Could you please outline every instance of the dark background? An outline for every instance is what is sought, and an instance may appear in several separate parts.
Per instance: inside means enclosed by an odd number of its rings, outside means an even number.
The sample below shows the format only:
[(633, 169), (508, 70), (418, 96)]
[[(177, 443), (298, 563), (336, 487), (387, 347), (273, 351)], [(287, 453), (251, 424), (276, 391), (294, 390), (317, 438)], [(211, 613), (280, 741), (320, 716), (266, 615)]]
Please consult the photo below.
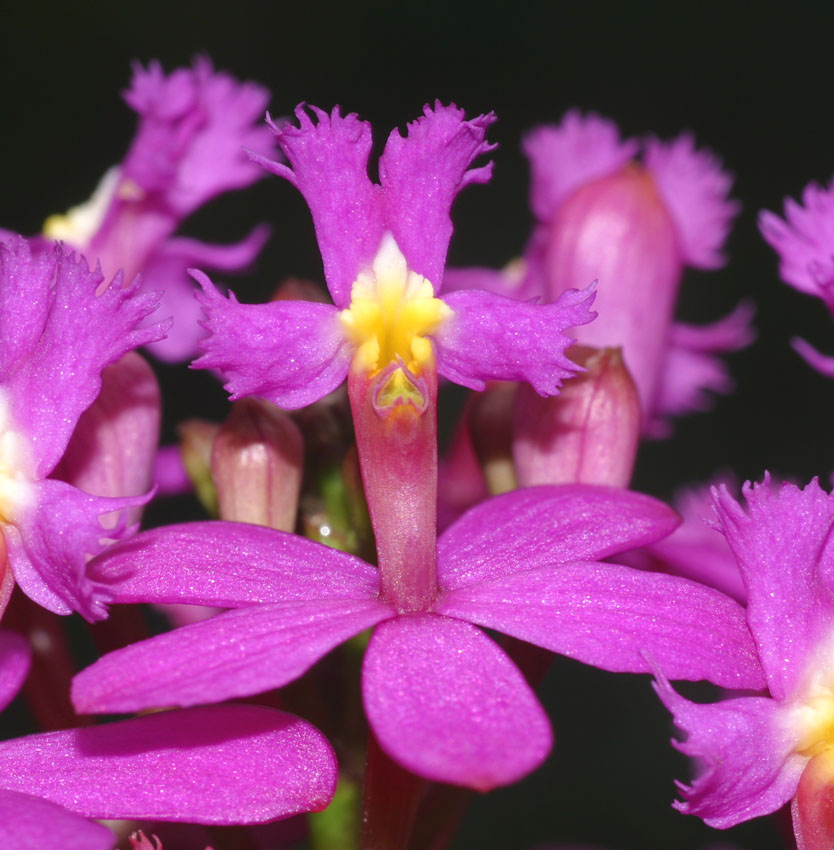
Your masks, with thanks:
[[(134, 127), (134, 116), (117, 95), (129, 80), (129, 61), (159, 58), (168, 70), (205, 50), (220, 68), (270, 87), (273, 114), (286, 114), (302, 99), (327, 108), (336, 103), (373, 121), (379, 146), (391, 128), (415, 117), (426, 100), (453, 100), (473, 114), (494, 108), (500, 120), (489, 136), (500, 143), (492, 185), (468, 189), (456, 204), (451, 263), (501, 265), (520, 251), (528, 234), (527, 168), (519, 149), (520, 135), (536, 123), (554, 121), (573, 105), (615, 118), (628, 136), (653, 132), (665, 138), (689, 128), (736, 173), (735, 194), (745, 205), (729, 242), (729, 266), (716, 273), (686, 273), (679, 314), (690, 321), (706, 321), (728, 312), (743, 295), (757, 300), (759, 341), (731, 359), (739, 391), (717, 402), (715, 411), (681, 421), (675, 439), (643, 447), (637, 475), (639, 488), (667, 497), (680, 485), (729, 468), (741, 478), (759, 478), (765, 468), (803, 481), (816, 474), (826, 481), (833, 466), (829, 415), (834, 385), (808, 368), (787, 346), (797, 332), (834, 353), (832, 326), (823, 304), (786, 288), (777, 278), (775, 257), (755, 230), (757, 209), (780, 209), (784, 195), (797, 195), (809, 179), (827, 181), (834, 170), (831, 54), (832, 6), (792, 4), (775, 16), (751, 4), (631, 4), (349, 3), (149, 2), (13, 5), (0, 19), (0, 88), (2, 92), (0, 225), (27, 233), (38, 231), (45, 217), (86, 199), (104, 170), (121, 159)], [(580, 841), (622, 850), (689, 849), (725, 837), (671, 811), (672, 776), (685, 777), (687, 765), (665, 745), (671, 730), (644, 677), (615, 677), (560, 659), (543, 687), (557, 730), (557, 747), (546, 767), (526, 782), (480, 800), (465, 823), (457, 848), (522, 850), (542, 841)], [(259, 300), (285, 275), (322, 277), (311, 222), (302, 198), (285, 182), (270, 178), (244, 193), (219, 199), (187, 223), (186, 230), (205, 239), (232, 240), (261, 220), (271, 221), (276, 232), (254, 277), (231, 283), (243, 300)], [(208, 374), (187, 374), (187, 387), (169, 396), (168, 422), (193, 414), (223, 415), (225, 399)], [(775, 823), (760, 821), (725, 836), (749, 849), (783, 847)], [(161, 369), (166, 388), (184, 379), (181, 370)]]

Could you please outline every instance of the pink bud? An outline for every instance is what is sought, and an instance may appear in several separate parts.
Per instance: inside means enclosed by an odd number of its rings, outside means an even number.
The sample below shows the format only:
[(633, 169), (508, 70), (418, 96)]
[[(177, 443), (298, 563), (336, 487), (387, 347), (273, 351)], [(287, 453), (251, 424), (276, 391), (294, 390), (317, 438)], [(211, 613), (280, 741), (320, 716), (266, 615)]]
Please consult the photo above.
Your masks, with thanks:
[[(146, 361), (137, 352), (130, 352), (102, 372), (102, 386), (98, 397), (80, 418), (64, 456), (54, 475), (93, 495), (113, 497), (141, 495), (149, 490), (153, 480), (153, 468), (158, 446), (161, 402), (159, 386), (153, 371)], [(141, 514), (141, 507), (130, 510), (130, 521), (137, 521)], [(114, 526), (118, 517), (109, 516), (102, 519), (104, 525)]]
[(834, 750), (828, 749), (813, 757), (803, 771), (796, 794), (792, 803), (793, 826), (797, 843), (797, 850), (830, 850), (834, 845)]
[(570, 352), (571, 359), (588, 370), (566, 382), (559, 397), (541, 398), (528, 385), (520, 386), (516, 396), (513, 453), (520, 486), (566, 483), (583, 483), (627, 487), (633, 470), (641, 424), (640, 406), (636, 388), (623, 361), (620, 349), (597, 349), (576, 345)]
[(235, 404), (230, 415), (217, 434), (211, 454), (211, 469), (217, 492), (220, 519), (253, 523), (285, 531), (293, 531), (295, 527), (302, 473), (304, 448), (301, 432), (287, 414), (268, 402), (254, 399), (245, 399)]
[(180, 423), (177, 429), (180, 437), (181, 445), (182, 461), (199, 500), (208, 513), (217, 516), (217, 496), (211, 472), (212, 447), (220, 426), (215, 423), (199, 419), (191, 419)]
[(590, 280), (598, 279), (599, 286), (594, 307), (599, 313), (596, 321), (572, 331), (581, 344), (599, 347), (617, 346), (622, 348), (626, 364), (638, 388), (644, 411), (649, 413), (653, 408), (684, 263), (676, 227), (651, 174), (641, 166), (632, 164), (611, 175), (590, 181), (575, 192), (563, 203), (547, 229), (544, 252), (544, 270), (550, 297), (555, 298), (566, 289), (585, 287)]
[(514, 490), (518, 486), (513, 465), (512, 444), (513, 420), (513, 407), (518, 385), (506, 382), (493, 382), (475, 398), (470, 413), (472, 441), (490, 494), (497, 495)]

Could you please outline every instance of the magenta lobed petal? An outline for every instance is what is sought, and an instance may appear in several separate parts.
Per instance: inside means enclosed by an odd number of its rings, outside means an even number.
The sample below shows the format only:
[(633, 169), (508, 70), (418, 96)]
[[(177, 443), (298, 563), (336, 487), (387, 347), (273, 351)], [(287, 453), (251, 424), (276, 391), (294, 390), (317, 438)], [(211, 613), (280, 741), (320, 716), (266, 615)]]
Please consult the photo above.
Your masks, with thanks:
[(198, 342), (207, 334), (201, 323), (203, 313), (195, 298), (195, 284), (186, 271), (192, 267), (233, 272), (243, 270), (256, 259), (271, 231), (267, 226), (258, 226), (241, 242), (225, 245), (210, 244), (183, 237), (171, 238), (162, 243), (157, 251), (153, 252), (142, 267), (143, 288), (147, 290), (159, 289), (163, 292), (159, 309), (160, 316), (173, 317), (172, 329), (165, 338), (150, 344), (147, 349), (156, 357), (167, 362), (180, 362), (198, 354)]
[(298, 677), (333, 648), (359, 632), (395, 615), (395, 610), (376, 599), (292, 601), (233, 610), (132, 645), (104, 656), (73, 679), (72, 700), (78, 712), (93, 713), (127, 712), (162, 706), (189, 706), (255, 694), (281, 686)]
[(535, 216), (540, 221), (550, 221), (561, 203), (574, 191), (585, 183), (612, 173), (624, 167), (639, 152), (639, 143), (634, 140), (621, 140), (617, 124), (594, 113), (583, 115), (577, 110), (569, 110), (559, 126), (542, 126), (534, 129), (524, 138), (523, 149), (530, 162), (531, 176), (530, 203)]
[[(89, 495), (62, 481), (48, 479), (34, 484), (35, 504), (15, 525), (5, 525), (3, 529), (8, 547), (9, 559), (16, 581), (27, 596), (42, 606), (58, 614), (66, 614), (77, 611), (91, 622), (106, 617), (106, 605), (112, 598), (106, 587), (88, 576), (86, 566), (87, 558), (101, 551), (108, 540), (119, 539), (131, 530), (125, 526), (124, 512), (148, 501), (151, 494), (136, 497), (110, 498)], [(115, 511), (123, 512), (117, 525), (103, 526), (100, 517)]]
[(232, 293), (225, 299), (202, 272), (192, 271), (194, 277), (203, 288), (198, 300), (206, 315), (205, 326), (210, 335), (199, 344), (205, 353), (191, 365), (195, 368), (218, 369), (226, 379), (225, 387), (235, 399), (255, 394), (285, 408), (299, 408), (316, 401), (339, 386), (346, 378), (352, 352), (339, 321), (339, 310), (331, 305), (299, 301), (277, 301), (261, 305), (241, 305)]
[(487, 380), (528, 381), (540, 395), (556, 395), (564, 379), (571, 377), (579, 369), (565, 354), (566, 349), (576, 340), (565, 333), (568, 328), (588, 323), (597, 315), (589, 309), (594, 299), (594, 286), (582, 290), (570, 290), (562, 294), (555, 303), (545, 305), (521, 302), (491, 293), (479, 291), (454, 291), (443, 298), (455, 314), (442, 324), (435, 335), (438, 373), (447, 378), (475, 390), (484, 390)]
[(580, 560), (600, 559), (656, 542), (671, 533), (681, 523), (678, 514), (666, 505), (648, 496), (616, 488), (577, 484), (526, 488), (491, 499), (471, 509), (441, 535), (438, 542), (438, 581), (442, 591), (449, 591), (518, 572)]
[(675, 725), (688, 736), (683, 743), (672, 742), (681, 752), (698, 760), (700, 769), (692, 785), (676, 783), (685, 801), (673, 804), (680, 812), (699, 816), (711, 827), (723, 829), (747, 820), (774, 812), (793, 797), (808, 758), (794, 753), (798, 742), (791, 734), (780, 713), (782, 708), (776, 701), (765, 697), (741, 697), (710, 705), (695, 704), (678, 695), (662, 677), (654, 687), (666, 707), (673, 714)]
[[(648, 548), (647, 552), (662, 565), (663, 571), (699, 582), (722, 592), (742, 603), (746, 603), (746, 592), (739, 568), (725, 537), (716, 526), (712, 509), (712, 500), (709, 484), (686, 488), (676, 496), (674, 503), (683, 518), (683, 524), (669, 536)], [(738, 483), (724, 475), (722, 479), (735, 489)]]
[(402, 137), (396, 129), (391, 132), (379, 161), (380, 197), (386, 229), (391, 231), (410, 268), (431, 282), (436, 292), (440, 290), (448, 245), (452, 234), (451, 207), (457, 193), (469, 184), (489, 182), (493, 163), (475, 168), (469, 167), (476, 158), (494, 149), (497, 145), (485, 142), (486, 130), (496, 120), (493, 112), (465, 121), (464, 112), (453, 104), (445, 106), (436, 100), (434, 107), (424, 106), (423, 115), (407, 125), (407, 136)]
[(791, 345), (796, 352), (813, 368), (818, 372), (823, 375), (830, 378), (834, 377), (834, 356), (824, 355), (808, 342), (800, 338), (792, 338)]
[(714, 404), (711, 393), (726, 394), (733, 391), (734, 383), (720, 355), (741, 350), (752, 343), (756, 334), (751, 322), (756, 309), (751, 301), (742, 301), (733, 312), (713, 323), (701, 327), (680, 323), (673, 324), (670, 331), (667, 348), (662, 364), (653, 416), (654, 421), (649, 423), (649, 431), (654, 436), (665, 436), (669, 431), (663, 417), (681, 415), (694, 411), (707, 410)]
[(270, 98), (267, 90), (251, 82), (241, 83), (228, 74), (214, 71), (210, 59), (199, 57), (192, 68), (179, 68), (166, 76), (159, 62), (151, 62), (147, 68), (135, 63), (130, 89), (124, 93), (125, 101), (141, 116), (136, 136), (123, 162), (123, 176), (132, 181), (144, 192), (158, 196), (154, 200), (182, 218), (213, 197), (228, 190), (245, 187), (256, 181), (261, 174), (241, 149), (245, 146), (265, 156), (274, 153), (274, 144), (267, 129), (259, 123)]
[(116, 836), (108, 829), (101, 825), (93, 823), (59, 805), (29, 794), (0, 789), (0, 846), (16, 850), (111, 850), (116, 843)]
[(302, 193), (311, 211), (324, 267), (325, 278), (335, 304), (343, 308), (349, 303), (352, 285), (360, 271), (369, 265), (376, 253), (385, 230), (381, 205), (378, 196), (379, 188), (368, 178), (367, 165), (372, 143), (371, 126), (353, 114), (342, 116), (337, 106), (330, 114), (311, 106), (315, 121), (308, 115), (304, 103), (294, 109), (298, 127), (286, 123), (278, 124), (268, 119), (268, 123), (290, 165), (285, 165), (262, 156), (249, 154), (253, 160), (271, 172), (288, 180)]
[(742, 491), (747, 503), (747, 512), (732, 498), (724, 485), (713, 490), (714, 506), (729, 544), (738, 562), (747, 592), (747, 621), (756, 642), (771, 694), (779, 701), (794, 694), (810, 662), (834, 631), (834, 597), (831, 590), (834, 571), (834, 543), (830, 540), (834, 518), (834, 500), (821, 489), (816, 478), (802, 490), (791, 483), (773, 487), (767, 475), (761, 484), (745, 484)]
[(368, 719), (380, 744), (389, 756), (414, 773), (436, 781), (467, 786), (482, 791), (514, 782), (534, 769), (545, 759), (552, 745), (552, 734), (547, 717), (519, 671), (497, 645), (471, 625), (430, 614), (411, 614), (384, 623), (375, 630), (365, 656), (363, 668), (363, 698)]
[(829, 285), (834, 279), (834, 180), (827, 188), (812, 182), (803, 189), (801, 204), (789, 198), (784, 201), (784, 220), (771, 212), (763, 211), (759, 214), (758, 224), (763, 237), (778, 254), (780, 261), (780, 275), (785, 282), (799, 291), (820, 297), (831, 310), (834, 303), (834, 296)]
[(435, 612), (497, 630), (596, 667), (617, 672), (650, 672), (657, 665), (672, 679), (707, 680), (728, 688), (764, 688), (764, 675), (741, 606), (716, 590), (673, 576), (637, 570), (615, 564), (579, 563), (528, 570), (449, 592), (436, 601)]
[(0, 356), (0, 382), (8, 393), (14, 422), (24, 430), (32, 445), (39, 478), (48, 474), (59, 461), (81, 414), (96, 399), (101, 387), (101, 371), (132, 349), (161, 338), (167, 329), (165, 323), (142, 328), (137, 326), (157, 307), (159, 293), (138, 293), (138, 281), (125, 288), (119, 274), (102, 292), (96, 294), (104, 279), (99, 271), (90, 272), (85, 260), (56, 247), (52, 252), (33, 255), (25, 240), (18, 240), (10, 251), (0, 246), (0, 319), (4, 328), (14, 326)]
[(16, 695), (23, 683), (28, 673), (31, 660), (31, 653), (28, 642), (19, 634), (5, 630), (0, 630), (0, 711), (7, 706)]
[(0, 788), (36, 794), (85, 816), (99, 818), (174, 820), (215, 824), (260, 823), (326, 807), (335, 789), (337, 767), (334, 753), (323, 735), (311, 725), (291, 715), (255, 706), (231, 705), (161, 713), (117, 723), (34, 735), (0, 743)]
[(374, 599), (379, 593), (379, 571), (358, 558), (299, 536), (245, 523), (204, 521), (151, 529), (109, 547), (87, 565), (90, 578), (108, 589), (114, 601), (122, 603), (148, 602), (201, 604), (229, 608), (296, 600), (335, 599)]
[(665, 203), (676, 223), (682, 253), (687, 263), (698, 268), (713, 269), (724, 265), (725, 259), (721, 253), (733, 219), (740, 211), (741, 205), (728, 197), (733, 178), (731, 174), (723, 170), (720, 159), (707, 149), (697, 150), (692, 135), (685, 133), (669, 143), (650, 138), (645, 145), (644, 160), (646, 167), (652, 174)]
[[(81, 416), (64, 455), (54, 472), (54, 476), (89, 494), (112, 497), (143, 495), (153, 485), (153, 465), (157, 450), (161, 413), (160, 389), (153, 371), (147, 362), (136, 352), (130, 352), (102, 371), (102, 389), (95, 401)], [(128, 521), (139, 522), (142, 507), (137, 506), (128, 512)], [(117, 524), (116, 515), (102, 519), (104, 524), (111, 527)]]

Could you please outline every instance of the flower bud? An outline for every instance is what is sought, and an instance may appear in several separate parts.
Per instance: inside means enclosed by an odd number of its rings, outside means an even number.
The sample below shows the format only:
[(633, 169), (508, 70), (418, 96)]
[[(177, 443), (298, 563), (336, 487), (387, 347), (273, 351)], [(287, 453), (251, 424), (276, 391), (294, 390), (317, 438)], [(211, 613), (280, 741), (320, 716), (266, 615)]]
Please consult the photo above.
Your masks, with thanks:
[(195, 492), (200, 502), (209, 514), (216, 516), (218, 511), (216, 491), (211, 472), (212, 447), (220, 426), (215, 423), (195, 418), (181, 423), (177, 428), (181, 443), (182, 460), (189, 478), (193, 484)]
[(792, 805), (793, 824), (798, 846), (801, 850), (829, 850), (834, 844), (834, 750), (828, 749), (813, 757), (803, 771)]
[(470, 412), (472, 440), (490, 495), (498, 495), (512, 491), (518, 486), (513, 465), (512, 445), (513, 405), (518, 387), (514, 383), (496, 382), (491, 384), (474, 401)]
[(217, 493), (220, 519), (258, 524), (285, 531), (293, 531), (295, 527), (302, 473), (304, 445), (300, 431), (287, 414), (268, 402), (255, 399), (246, 399), (235, 403), (231, 414), (218, 431), (211, 454), (211, 470)]
[(627, 487), (633, 470), (641, 424), (640, 406), (636, 388), (625, 366), (620, 349), (575, 346), (570, 353), (571, 359), (588, 370), (566, 382), (559, 397), (542, 398), (527, 386), (519, 387), (515, 404), (513, 453), (519, 486), (566, 483), (583, 483)]

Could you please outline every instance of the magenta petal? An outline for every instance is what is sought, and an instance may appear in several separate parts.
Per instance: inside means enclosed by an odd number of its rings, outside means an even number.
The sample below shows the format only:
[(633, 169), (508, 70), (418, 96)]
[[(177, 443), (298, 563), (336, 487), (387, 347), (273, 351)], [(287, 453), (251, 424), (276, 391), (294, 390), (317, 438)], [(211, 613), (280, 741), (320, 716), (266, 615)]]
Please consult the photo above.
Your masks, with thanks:
[(315, 107), (310, 107), (315, 116), (315, 123), (300, 104), (294, 112), (299, 126), (267, 120), (290, 166), (250, 153), (252, 159), (271, 172), (288, 180), (303, 194), (312, 214), (328, 287), (335, 303), (342, 308), (350, 301), (351, 288), (358, 274), (375, 256), (384, 232), (378, 187), (368, 178), (367, 167), (372, 141), (370, 125), (353, 114), (342, 116), (338, 106), (329, 114)]
[(802, 490), (793, 484), (771, 485), (769, 476), (760, 484), (745, 484), (742, 491), (747, 502), (747, 512), (732, 498), (724, 485), (713, 490), (714, 504), (728, 542), (738, 562), (747, 591), (747, 616), (767, 677), (769, 690), (775, 699), (783, 699), (794, 694), (810, 662), (834, 630), (834, 597), (831, 580), (834, 575), (834, 543), (830, 534), (834, 523), (834, 499), (823, 491), (815, 479)]
[(367, 717), (381, 745), (388, 755), (412, 772), (435, 781), (467, 786), (482, 791), (515, 782), (541, 764), (552, 746), (552, 734), (547, 717), (519, 671), (499, 647), (477, 629), (468, 624), (429, 614), (403, 615), (379, 626), (372, 636), (363, 664), (363, 694)]
[(169, 820), (219, 824), (260, 823), (326, 807), (335, 789), (336, 757), (323, 735), (307, 722), (288, 714), (254, 706), (231, 705), (161, 713), (117, 723), (34, 735), (0, 743), (0, 788), (36, 794), (86, 816), (98, 818)]
[(597, 315), (589, 309), (594, 299), (594, 286), (582, 290), (567, 290), (552, 304), (539, 304), (518, 301), (484, 291), (464, 290), (450, 293), (443, 299), (454, 312), (453, 316), (443, 323), (435, 334), (438, 372), (446, 378), (475, 390), (483, 390), (487, 380), (528, 381), (540, 395), (556, 395), (563, 380), (572, 376), (579, 370), (564, 352), (576, 340), (565, 333), (566, 329), (590, 322)]
[(395, 615), (394, 609), (375, 600), (316, 600), (308, 602), (287, 602), (233, 610), (129, 646), (106, 655), (74, 678), (72, 692), (73, 703), (80, 713), (131, 712), (153, 707), (194, 705), (255, 694), (281, 686), (298, 677), (334, 647), (363, 630)]
[(65, 809), (61, 806), (28, 794), (0, 789), (0, 847), (18, 850), (111, 850), (116, 842), (116, 836), (109, 830)]
[(108, 588), (114, 600), (123, 603), (143, 602), (200, 604), (227, 608), (294, 600), (335, 599), (373, 599), (379, 594), (379, 571), (358, 558), (296, 535), (244, 523), (205, 521), (151, 529), (110, 547), (88, 564), (90, 578)]
[(485, 141), (486, 129), (496, 120), (493, 112), (464, 121), (464, 111), (453, 105), (444, 106), (438, 100), (433, 107), (425, 105), (422, 116), (409, 123), (405, 139), (397, 130), (391, 131), (379, 163), (380, 192), (386, 227), (390, 229), (410, 268), (431, 282), (436, 292), (440, 290), (447, 250), (452, 231), (450, 212), (455, 197), (460, 190), (471, 183), (485, 183), (490, 179), (493, 163), (470, 169), (470, 165), (477, 157), (494, 149), (495, 145)]
[(31, 654), (28, 642), (20, 634), (0, 629), (0, 712), (13, 699), (24, 682), (30, 666)]
[(704, 327), (678, 323), (672, 326), (666, 355), (663, 364), (653, 413), (659, 418), (658, 422), (649, 424), (649, 430), (654, 435), (664, 430), (662, 417), (668, 415), (676, 416), (698, 410), (708, 410), (714, 402), (710, 393), (725, 394), (733, 390), (734, 384), (723, 359), (719, 356), (745, 348), (754, 340), (756, 335), (752, 323), (755, 308), (751, 301), (743, 301), (728, 315)]
[(126, 510), (145, 503), (150, 496), (114, 498), (91, 496), (62, 481), (47, 479), (34, 484), (36, 504), (17, 524), (4, 526), (10, 562), (15, 579), (26, 595), (42, 606), (62, 615), (77, 611), (90, 621), (105, 618), (110, 595), (105, 587), (88, 576), (86, 568), (87, 559), (103, 550), (108, 539), (120, 539), (127, 531), (123, 515), (117, 525), (105, 528), (100, 521), (101, 515)]
[(707, 149), (697, 150), (692, 135), (685, 133), (669, 143), (650, 138), (645, 145), (644, 162), (653, 177), (663, 199), (675, 221), (682, 253), (687, 263), (698, 268), (711, 269), (724, 265), (725, 259), (721, 253), (733, 219), (741, 209), (740, 203), (728, 198), (733, 176), (722, 169), (721, 161)]
[(565, 114), (560, 125), (538, 127), (528, 134), (523, 141), (524, 152), (530, 161), (531, 175), (530, 204), (538, 221), (549, 221), (555, 214), (560, 204), (574, 191), (584, 184), (623, 168), (638, 153), (639, 145), (635, 140), (621, 140), (616, 124), (593, 113), (584, 116), (576, 109)]
[(216, 72), (207, 57), (199, 57), (192, 68), (178, 68), (166, 76), (158, 62), (151, 62), (146, 69), (135, 63), (130, 89), (124, 93), (125, 100), (140, 115), (139, 127), (132, 145), (123, 162), (123, 174), (152, 197), (158, 206), (169, 209), (181, 219), (212, 197), (228, 190), (248, 186), (261, 176), (242, 150), (244, 146), (264, 154), (272, 154), (275, 146), (261, 120), (269, 100), (269, 91), (251, 82), (240, 82), (225, 72)]
[(829, 284), (834, 278), (834, 182), (825, 187), (812, 182), (803, 189), (801, 204), (787, 197), (784, 203), (785, 221), (771, 212), (763, 211), (759, 214), (758, 224), (763, 237), (778, 254), (780, 261), (780, 275), (785, 282), (798, 290), (821, 298), (831, 310), (834, 305), (834, 295)]
[(834, 356), (822, 354), (813, 346), (802, 338), (793, 338), (791, 341), (791, 346), (811, 367), (824, 376), (830, 378), (834, 378)]
[(80, 416), (100, 392), (102, 369), (132, 349), (160, 338), (167, 328), (161, 324), (142, 328), (138, 326), (156, 307), (160, 294), (138, 292), (139, 280), (125, 287), (118, 274), (102, 293), (96, 294), (104, 280), (99, 271), (91, 272), (84, 259), (65, 252), (60, 246), (44, 255), (33, 257), (27, 244), (21, 239), (9, 252), (0, 245), (0, 285), (3, 289), (0, 316), (4, 328), (15, 326), (4, 344), (0, 379), (9, 395), (14, 421), (32, 442), (39, 478), (48, 474), (59, 461)]
[(578, 484), (526, 488), (491, 499), (473, 508), (443, 533), (438, 542), (438, 579), (442, 590), (447, 591), (517, 572), (574, 561), (600, 559), (656, 542), (671, 533), (681, 523), (678, 514), (666, 505), (648, 496), (615, 488)]
[(241, 305), (232, 293), (225, 299), (202, 272), (191, 271), (204, 290), (197, 297), (206, 315), (205, 327), (211, 335), (200, 344), (205, 353), (192, 365), (196, 368), (218, 369), (227, 380), (225, 387), (235, 399), (255, 394), (282, 407), (291, 409), (305, 406), (319, 399), (339, 386), (346, 377), (352, 352), (339, 321), (339, 310), (331, 305), (298, 301), (278, 301), (260, 305)]
[(793, 739), (778, 702), (764, 697), (744, 697), (726, 700), (712, 705), (695, 704), (678, 695), (664, 679), (654, 686), (660, 698), (673, 715), (676, 726), (687, 734), (687, 741), (675, 745), (681, 752), (698, 760), (700, 772), (691, 786), (677, 783), (684, 800), (674, 804), (683, 813), (697, 815), (714, 828), (727, 828), (743, 821), (774, 812), (793, 797), (808, 758), (795, 753), (798, 741)]
[(616, 672), (651, 672), (657, 665), (672, 679), (707, 680), (728, 688), (764, 688), (764, 675), (741, 605), (717, 591), (682, 578), (637, 570), (615, 564), (579, 563), (525, 571), (447, 593), (435, 605), (437, 613), (476, 623), (592, 665)]
[(258, 226), (241, 242), (230, 244), (211, 244), (184, 237), (167, 239), (145, 264), (142, 271), (143, 285), (146, 290), (160, 289), (163, 293), (158, 312), (160, 316), (173, 317), (174, 322), (167, 337), (149, 345), (148, 350), (159, 359), (169, 362), (177, 362), (192, 358), (198, 353), (198, 342), (207, 334), (201, 324), (202, 312), (195, 298), (195, 285), (186, 270), (193, 267), (234, 272), (249, 266), (256, 258), (271, 233), (267, 226)]
[[(53, 475), (90, 494), (109, 497), (136, 496), (146, 493), (153, 483), (153, 465), (156, 455), (159, 435), (161, 402), (159, 386), (153, 371), (146, 361), (138, 353), (130, 352), (102, 372), (102, 389), (96, 400), (82, 415), (63, 457)], [(142, 513), (138, 507), (129, 511), (129, 520), (137, 523)], [(104, 518), (105, 525), (116, 525), (116, 516)]]

